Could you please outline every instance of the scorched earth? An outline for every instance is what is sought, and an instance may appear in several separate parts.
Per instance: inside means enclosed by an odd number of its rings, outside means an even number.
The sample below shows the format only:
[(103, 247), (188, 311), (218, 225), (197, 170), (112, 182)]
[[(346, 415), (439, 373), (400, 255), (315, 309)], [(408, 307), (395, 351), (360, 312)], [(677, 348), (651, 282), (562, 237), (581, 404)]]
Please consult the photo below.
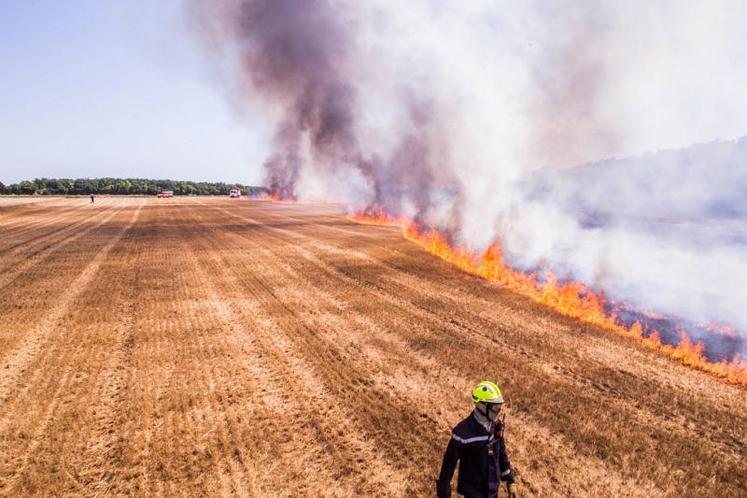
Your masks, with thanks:
[(0, 200), (0, 495), (44, 495), (431, 496), (450, 428), (470, 411), (469, 389), (482, 378), (496, 380), (508, 398), (506, 439), (521, 496), (744, 496), (747, 488), (747, 399), (744, 388), (731, 386), (604, 331), (561, 316), (508, 291), (464, 273), (418, 248), (394, 228), (355, 224), (333, 206), (206, 198), (172, 199), (100, 198), (92, 206), (87, 199)]

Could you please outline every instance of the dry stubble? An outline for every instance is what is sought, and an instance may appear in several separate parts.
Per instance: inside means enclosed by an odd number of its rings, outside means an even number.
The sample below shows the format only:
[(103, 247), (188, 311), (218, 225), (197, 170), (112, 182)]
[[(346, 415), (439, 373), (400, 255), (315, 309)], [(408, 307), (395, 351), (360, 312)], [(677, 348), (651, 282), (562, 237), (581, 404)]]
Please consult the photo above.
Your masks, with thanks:
[(9, 496), (41, 494), (66, 495), (429, 496), (450, 428), (469, 410), (468, 387), (481, 378), (496, 378), (509, 396), (507, 439), (522, 496), (743, 496), (747, 485), (747, 398), (743, 392), (588, 326), (581, 325), (461, 272), (422, 252), (394, 230), (353, 224), (327, 206), (291, 205), (221, 199), (100, 199), (94, 207), (79, 199), (8, 206), (0, 199), (0, 448), (0, 494)]

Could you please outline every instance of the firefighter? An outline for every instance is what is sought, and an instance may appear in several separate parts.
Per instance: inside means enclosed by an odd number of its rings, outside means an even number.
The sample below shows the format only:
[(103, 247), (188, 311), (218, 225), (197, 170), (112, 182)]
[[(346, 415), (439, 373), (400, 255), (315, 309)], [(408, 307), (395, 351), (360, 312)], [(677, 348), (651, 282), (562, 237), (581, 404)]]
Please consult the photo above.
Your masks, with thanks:
[(482, 381), (472, 391), (473, 411), (453, 429), (452, 434), (444, 455), (441, 469), (437, 484), (437, 497), (442, 498), (449, 498), (451, 494), (451, 482), (454, 471), (459, 462), (459, 468), (457, 486), (457, 492), (467, 498), (497, 498), (501, 481), (505, 482), (509, 498), (515, 498), (513, 487), (514, 477), (506, 451), (503, 438), (503, 422), (497, 419), (504, 401), (500, 389), (494, 382)]

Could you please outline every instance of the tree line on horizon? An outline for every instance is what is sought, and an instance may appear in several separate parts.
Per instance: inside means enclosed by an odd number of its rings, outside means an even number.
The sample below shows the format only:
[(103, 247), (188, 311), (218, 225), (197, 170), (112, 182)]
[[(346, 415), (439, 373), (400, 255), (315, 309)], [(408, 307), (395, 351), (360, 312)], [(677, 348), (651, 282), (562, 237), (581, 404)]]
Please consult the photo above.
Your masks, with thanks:
[(168, 190), (173, 191), (174, 195), (227, 195), (232, 188), (240, 188), (243, 194), (254, 195), (260, 195), (270, 192), (265, 187), (261, 187), (238, 184), (231, 184), (220, 182), (203, 182), (147, 179), (137, 178), (87, 178), (83, 179), (51, 178), (41, 178), (30, 181), (24, 181), (6, 186), (0, 181), (0, 195), (149, 195), (155, 195), (162, 191)]

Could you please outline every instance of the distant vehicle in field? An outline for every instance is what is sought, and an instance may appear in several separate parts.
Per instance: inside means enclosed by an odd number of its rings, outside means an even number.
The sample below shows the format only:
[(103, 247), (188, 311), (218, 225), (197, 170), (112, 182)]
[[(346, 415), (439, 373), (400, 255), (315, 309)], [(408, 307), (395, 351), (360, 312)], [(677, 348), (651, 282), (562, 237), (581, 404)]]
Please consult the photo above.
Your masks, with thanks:
[(231, 188), (229, 195), (230, 198), (239, 198), (241, 197), (241, 193), (240, 189), (236, 188), (232, 189)]
[(174, 195), (173, 191), (169, 190), (164, 190), (160, 192), (157, 195), (158, 198), (170, 198), (174, 197)]

